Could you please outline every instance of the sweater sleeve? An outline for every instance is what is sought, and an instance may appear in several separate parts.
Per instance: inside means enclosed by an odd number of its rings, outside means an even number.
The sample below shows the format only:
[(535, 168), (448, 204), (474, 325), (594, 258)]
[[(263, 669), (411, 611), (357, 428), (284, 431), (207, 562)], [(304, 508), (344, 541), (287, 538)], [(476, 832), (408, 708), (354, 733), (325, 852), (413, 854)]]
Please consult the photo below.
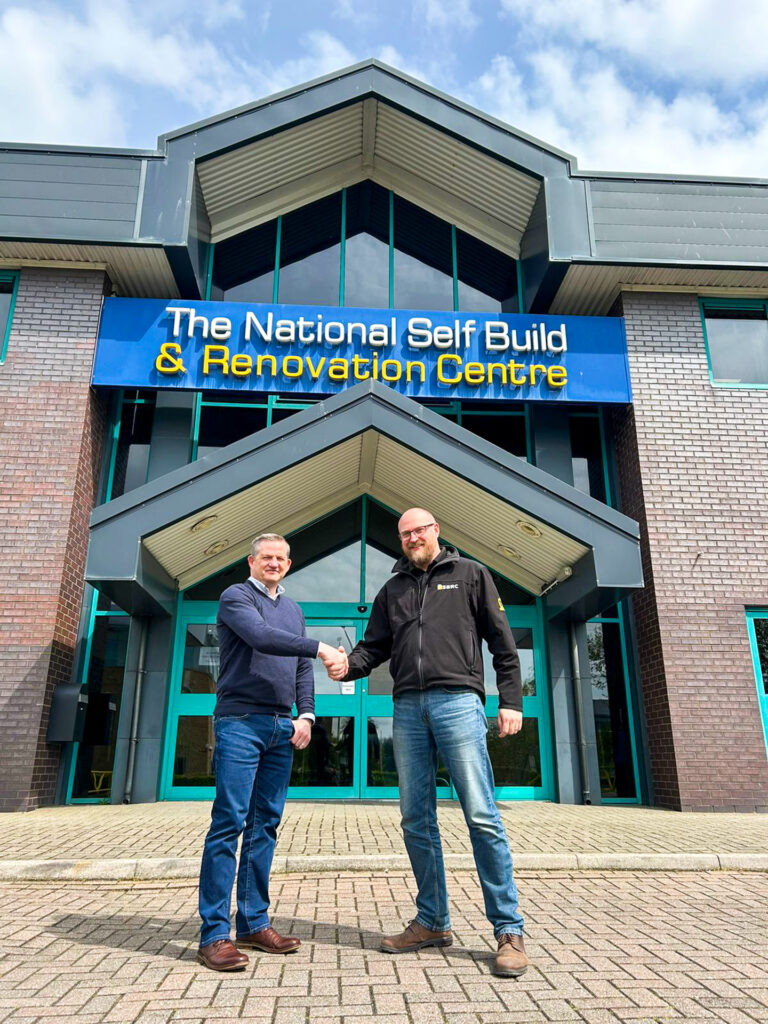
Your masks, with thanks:
[(499, 694), (499, 708), (522, 711), (522, 685), (519, 658), (514, 639), (501, 599), (490, 575), (485, 567), (480, 567), (478, 582), (478, 596), (477, 621), (480, 634), (486, 641), (493, 658), (493, 663)]
[(219, 615), (222, 621), (248, 645), (254, 650), (266, 654), (315, 658), (318, 652), (319, 642), (304, 635), (297, 634), (268, 625), (257, 608), (238, 587), (230, 587), (222, 594), (219, 606)]
[[(296, 680), (296, 706), (299, 715), (306, 713), (314, 713), (315, 709), (314, 688), (314, 670), (311, 660), (306, 657), (299, 657), (297, 665)], [(306, 637), (306, 628), (302, 614), (302, 634)]]

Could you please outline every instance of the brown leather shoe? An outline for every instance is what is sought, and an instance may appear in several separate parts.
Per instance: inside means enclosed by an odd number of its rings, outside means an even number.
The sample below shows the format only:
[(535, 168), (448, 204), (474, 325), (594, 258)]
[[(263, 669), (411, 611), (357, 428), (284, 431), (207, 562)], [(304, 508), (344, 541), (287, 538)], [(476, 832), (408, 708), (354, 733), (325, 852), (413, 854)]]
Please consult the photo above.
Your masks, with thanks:
[(504, 933), (500, 936), (498, 942), (498, 949), (493, 966), (493, 973), (498, 976), (507, 977), (518, 977), (525, 973), (530, 963), (525, 951), (524, 942), (522, 935)]
[(244, 969), (249, 961), (248, 956), (240, 952), (230, 940), (217, 940), (207, 945), (199, 947), (196, 958), (198, 962), (215, 971), (235, 971)]
[(391, 953), (404, 953), (418, 950), (425, 947), (434, 946), (449, 946), (453, 943), (451, 931), (431, 931), (425, 928), (414, 919), (408, 925), (403, 932), (395, 935), (383, 937), (380, 944), (380, 950)]
[(279, 954), (285, 954), (293, 952), (298, 949), (301, 943), (297, 937), (284, 937), (278, 934), (272, 926), (267, 927), (249, 935), (235, 938), (237, 946), (256, 949), (266, 953)]

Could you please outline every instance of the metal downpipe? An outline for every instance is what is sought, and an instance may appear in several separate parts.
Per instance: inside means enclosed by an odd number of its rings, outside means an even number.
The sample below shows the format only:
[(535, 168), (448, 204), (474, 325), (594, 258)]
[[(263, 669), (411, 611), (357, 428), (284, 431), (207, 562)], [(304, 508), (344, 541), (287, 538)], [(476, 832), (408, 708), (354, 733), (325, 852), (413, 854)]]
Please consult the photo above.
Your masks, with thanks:
[(123, 803), (131, 803), (134, 777), (140, 711), (143, 680), (146, 673), (145, 663), (148, 627), (148, 620), (142, 617), (136, 676), (136, 683), (134, 691), (126, 780)]
[(584, 725), (583, 700), (583, 682), (580, 670), (580, 663), (578, 642), (575, 624), (571, 622), (569, 626), (569, 632), (571, 651), (571, 664), (574, 689), (574, 697), (575, 711), (578, 739), (580, 772), (583, 803), (587, 805), (591, 804), (591, 793), (589, 783), (588, 757), (586, 735)]

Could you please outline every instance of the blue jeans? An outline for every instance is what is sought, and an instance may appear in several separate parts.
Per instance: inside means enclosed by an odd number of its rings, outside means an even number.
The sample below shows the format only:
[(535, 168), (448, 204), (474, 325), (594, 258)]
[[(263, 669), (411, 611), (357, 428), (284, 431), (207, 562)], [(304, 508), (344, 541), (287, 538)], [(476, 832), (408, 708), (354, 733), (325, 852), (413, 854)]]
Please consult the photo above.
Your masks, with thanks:
[(202, 921), (200, 944), (206, 945), (217, 940), (230, 938), (230, 899), (235, 878), (237, 845), (240, 834), (244, 832), (237, 878), (236, 934), (240, 937), (269, 926), (269, 877), (277, 831), (286, 799), (293, 758), (293, 725), (289, 718), (263, 714), (214, 718), (215, 744), (213, 759), (216, 785), (211, 824), (205, 840), (199, 886), (199, 910)]
[(443, 931), (451, 927), (442, 848), (437, 820), (435, 786), (438, 750), (451, 775), (469, 830), (487, 916), (497, 938), (503, 933), (522, 934), (524, 921), (518, 910), (518, 896), (513, 877), (513, 866), (505, 830), (494, 800), (494, 781), (486, 742), (487, 724), (481, 698), (472, 691), (441, 688), (405, 692), (394, 700), (393, 745), (398, 776), (404, 840), (417, 884), (417, 921), (428, 930)]

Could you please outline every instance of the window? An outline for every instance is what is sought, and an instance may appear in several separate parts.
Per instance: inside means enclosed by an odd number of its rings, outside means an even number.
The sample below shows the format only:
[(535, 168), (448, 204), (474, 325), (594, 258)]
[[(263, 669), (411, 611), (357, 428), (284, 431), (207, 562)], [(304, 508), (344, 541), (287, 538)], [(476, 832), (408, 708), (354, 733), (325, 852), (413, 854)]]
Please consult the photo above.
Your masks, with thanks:
[(156, 392), (146, 391), (125, 392), (119, 415), (119, 425), (116, 444), (114, 448), (111, 479), (108, 483), (106, 499), (111, 500), (145, 483), (147, 479), (152, 429), (155, 406)]
[(637, 795), (631, 716), (629, 707), (623, 632), (620, 619), (605, 616), (587, 623), (587, 646), (589, 658), (595, 730), (600, 777), (601, 796), (603, 800), (635, 800)]
[(344, 301), (344, 306), (370, 308), (387, 308), (389, 303), (390, 217), (390, 196), (386, 190), (370, 181), (366, 181), (347, 190), (346, 199), (346, 223)]
[(737, 387), (768, 387), (768, 302), (745, 303), (737, 305), (725, 302), (704, 301), (702, 305), (702, 312), (711, 379), (715, 385)]
[(516, 264), (514, 260), (462, 231), (456, 229), (456, 249), (458, 292), (458, 309), (463, 312), (481, 312), (518, 313)]
[(249, 230), (216, 245), (212, 280), (211, 299), (218, 300), (269, 303), (273, 300), (275, 258), (277, 234), (277, 220), (268, 223)]
[(750, 644), (757, 687), (758, 701), (760, 707), (767, 752), (768, 750), (768, 608), (747, 610), (747, 621)]
[(333, 306), (339, 306), (342, 203), (342, 193), (337, 193), (293, 212), (282, 218), (282, 234), (280, 250), (279, 303)]
[(0, 365), (5, 362), (10, 334), (18, 280), (18, 273), (0, 273)]
[(405, 309), (450, 310), (454, 308), (451, 226), (396, 195), (394, 201), (394, 306)]
[(602, 502), (607, 503), (607, 497), (600, 423), (598, 416), (587, 414), (574, 414), (569, 419), (569, 426), (574, 486), (584, 493), (588, 494)]

